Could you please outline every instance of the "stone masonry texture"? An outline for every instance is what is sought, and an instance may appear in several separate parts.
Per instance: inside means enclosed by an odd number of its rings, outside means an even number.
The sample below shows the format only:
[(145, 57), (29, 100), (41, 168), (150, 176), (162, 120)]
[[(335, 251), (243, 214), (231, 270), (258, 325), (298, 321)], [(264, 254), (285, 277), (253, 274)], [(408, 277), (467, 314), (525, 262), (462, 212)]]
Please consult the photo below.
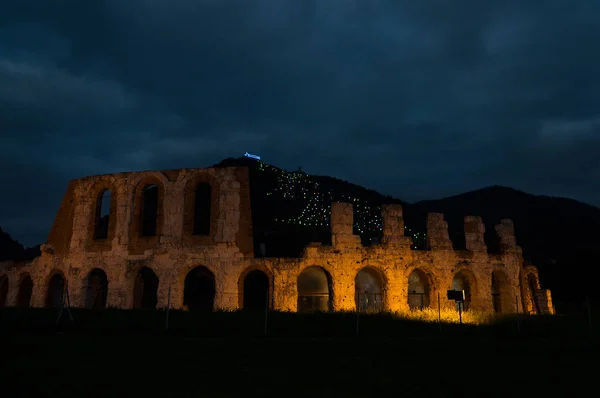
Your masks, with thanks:
[[(537, 269), (524, 263), (521, 249), (516, 243), (512, 220), (503, 220), (494, 228), (501, 244), (502, 254), (489, 254), (484, 241), (484, 228), (481, 218), (473, 216), (465, 217), (466, 250), (454, 251), (448, 235), (448, 226), (442, 213), (429, 214), (427, 218), (427, 250), (411, 250), (411, 238), (405, 236), (402, 205), (385, 205), (382, 209), (384, 223), (382, 243), (365, 247), (352, 232), (353, 218), (352, 203), (333, 203), (331, 214), (332, 245), (308, 244), (301, 258), (256, 258), (253, 252), (252, 224), (248, 169), (240, 167), (122, 173), (82, 178), (69, 183), (46, 242), (41, 247), (41, 256), (28, 263), (0, 262), (0, 283), (8, 283), (3, 304), (14, 307), (22, 301), (24, 280), (32, 280), (30, 307), (48, 307), (49, 287), (54, 276), (59, 274), (67, 284), (72, 307), (85, 307), (92, 271), (101, 270), (106, 276), (107, 284), (105, 306), (128, 309), (134, 307), (136, 279), (141, 269), (150, 268), (158, 279), (156, 307), (184, 308), (185, 276), (199, 266), (214, 276), (214, 309), (238, 309), (243, 306), (244, 280), (253, 271), (261, 271), (267, 276), (271, 310), (298, 311), (299, 276), (308, 268), (318, 267), (327, 275), (331, 310), (336, 311), (353, 311), (357, 309), (356, 290), (357, 273), (366, 268), (381, 281), (382, 308), (389, 311), (409, 311), (409, 277), (415, 269), (426, 278), (429, 307), (438, 308), (438, 292), (442, 308), (455, 308), (455, 303), (447, 299), (446, 291), (453, 288), (453, 282), (458, 273), (470, 289), (469, 309), (488, 312), (553, 313), (551, 294), (540, 287)], [(194, 192), (199, 183), (210, 184), (209, 232), (204, 235), (193, 235)], [(156, 186), (158, 196), (155, 235), (142, 237), (140, 227), (144, 187)], [(101, 193), (110, 190), (109, 217), (106, 239), (96, 239), (94, 233)]]

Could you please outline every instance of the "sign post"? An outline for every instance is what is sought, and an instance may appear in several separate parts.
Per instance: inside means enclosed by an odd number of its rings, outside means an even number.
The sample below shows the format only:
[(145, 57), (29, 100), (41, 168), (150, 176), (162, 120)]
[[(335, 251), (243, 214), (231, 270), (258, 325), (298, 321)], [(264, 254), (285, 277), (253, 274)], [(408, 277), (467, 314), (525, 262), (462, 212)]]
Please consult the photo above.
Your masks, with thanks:
[(448, 300), (453, 300), (457, 303), (459, 312), (459, 322), (462, 326), (462, 310), (463, 304), (465, 300), (465, 294), (464, 290), (448, 290), (447, 292), (447, 296)]

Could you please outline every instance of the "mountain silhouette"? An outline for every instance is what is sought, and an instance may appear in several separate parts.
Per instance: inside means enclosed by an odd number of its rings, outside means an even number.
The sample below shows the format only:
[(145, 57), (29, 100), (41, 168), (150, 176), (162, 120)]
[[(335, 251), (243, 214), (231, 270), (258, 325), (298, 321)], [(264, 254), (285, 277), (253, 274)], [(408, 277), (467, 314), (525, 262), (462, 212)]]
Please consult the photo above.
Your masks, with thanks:
[(30, 261), (40, 255), (39, 245), (30, 248), (26, 248), (12, 237), (0, 227), (0, 261), (7, 261), (11, 260), (16, 261)]

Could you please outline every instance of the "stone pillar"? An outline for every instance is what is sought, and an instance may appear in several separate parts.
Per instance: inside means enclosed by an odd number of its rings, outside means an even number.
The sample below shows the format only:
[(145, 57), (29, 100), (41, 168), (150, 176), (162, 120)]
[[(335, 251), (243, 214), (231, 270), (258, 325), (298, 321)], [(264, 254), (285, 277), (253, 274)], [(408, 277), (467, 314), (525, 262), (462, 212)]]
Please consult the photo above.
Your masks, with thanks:
[(47, 287), (44, 283), (36, 283), (34, 281), (30, 303), (30, 307), (40, 308), (44, 308), (46, 303)]
[(10, 307), (16, 307), (17, 303), (18, 292), (20, 287), (19, 284), (19, 278), (17, 274), (13, 275), (7, 275), (7, 279), (5, 283), (9, 284), (8, 285), (8, 290), (6, 299), (5, 306)]
[(179, 194), (183, 190), (177, 183), (169, 183), (164, 185), (163, 214), (163, 221), (160, 239), (161, 243), (164, 241), (171, 241), (181, 237), (182, 233), (183, 215), (182, 210), (184, 206), (183, 201), (184, 195)]
[(391, 205), (382, 205), (383, 229), (383, 244), (390, 248), (402, 247), (403, 248), (409, 248), (412, 244), (412, 238), (404, 236), (404, 230), (403, 209), (401, 205), (397, 204), (393, 204)]
[(157, 290), (157, 308), (161, 308), (165, 309), (169, 307), (172, 309), (183, 309), (184, 293), (184, 286), (183, 281), (181, 281), (174, 275), (164, 273), (159, 276), (159, 282)]
[(502, 252), (508, 252), (516, 250), (517, 246), (514, 229), (514, 225), (512, 220), (508, 219), (503, 219), (495, 228), (497, 234), (500, 242), (500, 248)]
[(272, 304), (275, 311), (287, 311), (296, 312), (297, 310), (298, 295), (297, 284), (297, 277), (295, 273), (288, 272), (284, 272), (274, 275), (273, 292)]
[(129, 303), (132, 302), (133, 291), (134, 289), (133, 285), (130, 281), (123, 279), (114, 279), (109, 279), (107, 301), (106, 306), (107, 308), (111, 307), (122, 308), (128, 309), (132, 307)]
[(548, 314), (552, 315), (555, 313), (552, 302), (551, 291), (546, 289), (536, 289), (536, 298), (539, 305), (541, 314)]
[(219, 209), (220, 213), (217, 226), (217, 231), (215, 237), (216, 242), (236, 243), (236, 236), (239, 230), (240, 218), (240, 194), (239, 183), (236, 181), (229, 184), (222, 183), (220, 187)]
[(453, 248), (452, 243), (449, 237), (448, 229), (448, 225), (446, 221), (444, 221), (444, 215), (441, 213), (427, 213), (427, 244), (429, 249), (434, 250), (452, 250)]
[(238, 309), (239, 304), (239, 300), (237, 292), (226, 291), (222, 291), (217, 289), (215, 296), (215, 300), (214, 307), (215, 310), (223, 310), (230, 311)]
[(240, 293), (238, 283), (240, 277), (240, 273), (235, 271), (234, 265), (229, 261), (222, 261), (216, 266), (215, 279), (215, 302), (214, 306), (215, 310), (225, 310), (230, 311), (237, 310), (240, 305)]
[(466, 249), (473, 252), (487, 252), (487, 247), (484, 239), (485, 227), (482, 221), (481, 217), (473, 216), (466, 216), (464, 219), (464, 227), (466, 243)]
[(353, 235), (353, 207), (351, 203), (332, 203), (331, 212), (331, 221), (332, 243), (335, 248), (354, 248), (362, 246), (359, 235)]
[(333, 278), (332, 288), (333, 292), (333, 311), (356, 311), (355, 292), (355, 288), (353, 278), (350, 276), (343, 276), (339, 275), (337, 278)]
[(117, 188), (116, 192), (118, 204), (115, 215), (117, 224), (115, 230), (115, 241), (113, 241), (113, 247), (119, 244), (124, 251), (130, 239), (130, 229), (129, 227), (133, 217), (132, 213), (134, 200), (134, 193), (133, 188), (121, 183), (121, 181), (117, 181)]
[(408, 303), (408, 284), (402, 276), (393, 274), (389, 276), (386, 288), (385, 302), (385, 308), (392, 312), (405, 312), (409, 310)]
[[(68, 280), (68, 290), (71, 307), (80, 308), (84, 308), (86, 304), (87, 288), (87, 275), (80, 277), (77, 274), (73, 275), (69, 275), (65, 272), (65, 276)], [(109, 282), (108, 288), (109, 290), (108, 296), (110, 296), (110, 291), (111, 287)], [(109, 304), (107, 296), (107, 307)]]

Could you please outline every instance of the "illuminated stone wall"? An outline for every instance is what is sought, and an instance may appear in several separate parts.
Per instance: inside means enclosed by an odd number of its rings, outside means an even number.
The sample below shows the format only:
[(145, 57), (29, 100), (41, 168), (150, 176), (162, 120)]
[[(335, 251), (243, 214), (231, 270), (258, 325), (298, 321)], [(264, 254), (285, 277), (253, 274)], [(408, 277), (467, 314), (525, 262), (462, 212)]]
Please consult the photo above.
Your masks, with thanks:
[[(157, 276), (156, 306), (160, 307), (187, 308), (184, 299), (186, 275), (198, 267), (212, 275), (214, 282), (214, 308), (235, 309), (244, 306), (245, 278), (259, 270), (267, 276), (269, 297), (266, 301), (273, 310), (298, 311), (299, 297), (309, 301), (317, 294), (319, 303), (329, 299), (329, 309), (355, 311), (358, 302), (376, 303), (379, 310), (406, 311), (411, 307), (455, 308), (455, 303), (446, 299), (447, 290), (458, 287), (467, 291), (468, 309), (480, 311), (553, 313), (550, 291), (540, 288), (537, 270), (531, 266), (524, 267), (521, 248), (515, 243), (513, 222), (504, 219), (495, 229), (502, 247), (502, 254), (488, 254), (483, 237), (485, 230), (479, 217), (465, 217), (466, 250), (454, 251), (443, 214), (429, 214), (427, 220), (427, 250), (411, 250), (412, 239), (404, 235), (403, 213), (400, 205), (383, 205), (383, 238), (381, 244), (364, 247), (353, 233), (353, 211), (350, 203), (334, 203), (331, 210), (332, 245), (309, 244), (301, 258), (255, 258), (253, 252), (248, 170), (244, 168), (215, 168), (116, 174), (83, 178), (70, 182), (47, 242), (41, 247), (42, 255), (29, 264), (5, 264), (0, 267), (0, 280), (8, 283), (5, 305), (16, 305), (23, 302), (21, 284), (29, 276), (33, 284), (30, 306), (41, 307), (52, 305), (49, 294), (52, 277), (59, 274), (67, 283), (72, 307), (83, 307), (89, 304), (90, 274), (95, 268), (103, 271), (107, 279), (105, 307), (131, 308), (135, 306), (135, 296), (140, 270), (148, 268)], [(202, 235), (192, 235), (194, 190), (202, 182), (211, 186), (209, 233)], [(140, 235), (140, 215), (144, 210), (142, 190), (149, 186), (158, 186), (158, 205), (155, 236)], [(100, 197), (107, 189), (111, 191), (106, 239), (96, 239), (94, 234)], [(310, 276), (325, 275), (311, 287)], [(299, 275), (309, 268), (305, 277)]]

